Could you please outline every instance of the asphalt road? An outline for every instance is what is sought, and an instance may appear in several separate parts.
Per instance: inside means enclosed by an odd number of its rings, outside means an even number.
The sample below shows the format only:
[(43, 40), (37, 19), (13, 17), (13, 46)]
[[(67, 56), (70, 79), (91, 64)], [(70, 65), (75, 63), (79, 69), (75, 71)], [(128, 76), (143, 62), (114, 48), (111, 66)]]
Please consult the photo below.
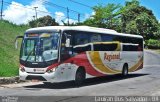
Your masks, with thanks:
[[(52, 86), (45, 85), (40, 82), (33, 82), (17, 84), (8, 85), (4, 85), (0, 86), (0, 96), (33, 96), (31, 97), (24, 97), (18, 100), (26, 100), (30, 101), (34, 99), (34, 98), (39, 99), (39, 102), (41, 102), (45, 100), (52, 100), (49, 98), (53, 98), (53, 97), (46, 97), (47, 96), (71, 96), (69, 97), (54, 97), (54, 99), (58, 102), (61, 101), (67, 102), (65, 101), (75, 102), (75, 100), (78, 102), (86, 100), (96, 100), (96, 97), (83, 97), (86, 96), (160, 96), (160, 54), (158, 54), (152, 51), (145, 51), (144, 56), (144, 67), (143, 69), (133, 73), (130, 73), (127, 77), (123, 77), (119, 75), (107, 76), (108, 77), (95, 78), (86, 80), (84, 84), (83, 85), (78, 87), (74, 85), (74, 82), (69, 82), (53, 84)], [(35, 96), (46, 96), (44, 97), (33, 97)]]

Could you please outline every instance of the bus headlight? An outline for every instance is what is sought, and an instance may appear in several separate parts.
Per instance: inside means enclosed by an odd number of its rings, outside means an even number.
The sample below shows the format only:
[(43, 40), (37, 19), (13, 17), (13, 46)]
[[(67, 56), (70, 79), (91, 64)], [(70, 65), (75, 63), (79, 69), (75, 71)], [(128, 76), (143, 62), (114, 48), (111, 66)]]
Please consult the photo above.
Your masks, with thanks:
[(24, 66), (20, 66), (20, 71), (25, 72), (25, 70)]
[(53, 68), (48, 70), (45, 72), (50, 73), (55, 72), (56, 68)]

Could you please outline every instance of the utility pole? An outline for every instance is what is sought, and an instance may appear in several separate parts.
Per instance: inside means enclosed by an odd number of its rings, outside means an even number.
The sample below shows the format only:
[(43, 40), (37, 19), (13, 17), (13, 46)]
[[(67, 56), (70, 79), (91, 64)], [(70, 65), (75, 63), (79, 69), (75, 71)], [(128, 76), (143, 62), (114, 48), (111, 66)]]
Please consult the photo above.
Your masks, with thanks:
[(2, 21), (4, 15), (3, 14), (3, 0), (2, 0), (1, 5), (1, 15), (0, 16)]
[(35, 11), (35, 19), (36, 25), (38, 28), (37, 16), (37, 8), (39, 7), (34, 7)]
[(78, 12), (78, 23), (80, 23), (80, 14)]
[(36, 20), (34, 15), (33, 18), (34, 22)]
[(39, 7), (34, 7), (35, 9), (35, 15), (37, 21), (37, 8)]
[(67, 6), (67, 13), (68, 25), (69, 27), (69, 10)]

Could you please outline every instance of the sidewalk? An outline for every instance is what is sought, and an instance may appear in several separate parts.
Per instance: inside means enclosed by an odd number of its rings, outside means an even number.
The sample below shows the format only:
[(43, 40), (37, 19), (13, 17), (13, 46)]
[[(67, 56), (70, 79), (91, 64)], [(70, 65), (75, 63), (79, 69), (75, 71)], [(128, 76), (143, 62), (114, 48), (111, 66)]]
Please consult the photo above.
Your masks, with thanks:
[(0, 77), (0, 85), (3, 84), (8, 84), (15, 83), (19, 83), (20, 81), (18, 76), (14, 77)]

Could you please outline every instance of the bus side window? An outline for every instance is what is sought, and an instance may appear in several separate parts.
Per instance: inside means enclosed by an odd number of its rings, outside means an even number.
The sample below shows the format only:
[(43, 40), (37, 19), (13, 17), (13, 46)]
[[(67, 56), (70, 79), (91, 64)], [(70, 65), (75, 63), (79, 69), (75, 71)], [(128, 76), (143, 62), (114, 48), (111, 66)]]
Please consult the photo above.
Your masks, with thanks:
[(74, 39), (75, 43), (74, 41), (75, 45), (80, 45), (89, 43), (89, 34), (88, 36), (87, 32), (83, 32), (77, 31), (75, 33), (74, 31), (75, 35), (74, 33)]
[(123, 51), (138, 51), (138, 46), (132, 45), (123, 45)]
[(94, 51), (115, 51), (117, 48), (117, 44), (94, 44)]
[(90, 38), (90, 41), (93, 42), (101, 42), (102, 41), (101, 36), (100, 34), (92, 34)]
[(91, 51), (91, 45), (88, 45), (84, 46), (77, 46), (73, 48), (74, 53), (81, 53), (87, 51)]

